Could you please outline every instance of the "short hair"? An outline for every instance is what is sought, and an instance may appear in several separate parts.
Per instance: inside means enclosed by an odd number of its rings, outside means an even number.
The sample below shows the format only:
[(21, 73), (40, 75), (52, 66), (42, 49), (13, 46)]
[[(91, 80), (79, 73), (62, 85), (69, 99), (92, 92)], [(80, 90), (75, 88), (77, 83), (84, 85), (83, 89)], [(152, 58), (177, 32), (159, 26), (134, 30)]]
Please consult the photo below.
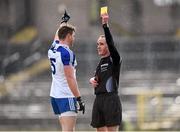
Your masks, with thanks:
[(101, 35), (98, 37), (105, 38), (105, 35)]
[(60, 29), (58, 31), (58, 36), (60, 40), (62, 40), (66, 38), (67, 34), (71, 34), (72, 35), (74, 31), (75, 33), (75, 27), (71, 25), (67, 24), (69, 25), (67, 25), (60, 27)]

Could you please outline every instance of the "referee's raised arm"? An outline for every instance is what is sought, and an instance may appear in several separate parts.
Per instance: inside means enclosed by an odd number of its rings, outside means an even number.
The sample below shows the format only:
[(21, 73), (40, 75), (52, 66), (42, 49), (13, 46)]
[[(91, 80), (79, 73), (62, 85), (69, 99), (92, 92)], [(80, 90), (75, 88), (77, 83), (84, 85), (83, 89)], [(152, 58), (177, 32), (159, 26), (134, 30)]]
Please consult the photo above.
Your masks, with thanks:
[(120, 59), (121, 61), (120, 56), (114, 44), (113, 38), (110, 31), (109, 27), (108, 22), (109, 17), (108, 14), (103, 14), (102, 16), (101, 14), (102, 21), (102, 25), (103, 27), (106, 40), (110, 54), (111, 58), (112, 56), (113, 62), (114, 63), (116, 64), (117, 62), (119, 65)]

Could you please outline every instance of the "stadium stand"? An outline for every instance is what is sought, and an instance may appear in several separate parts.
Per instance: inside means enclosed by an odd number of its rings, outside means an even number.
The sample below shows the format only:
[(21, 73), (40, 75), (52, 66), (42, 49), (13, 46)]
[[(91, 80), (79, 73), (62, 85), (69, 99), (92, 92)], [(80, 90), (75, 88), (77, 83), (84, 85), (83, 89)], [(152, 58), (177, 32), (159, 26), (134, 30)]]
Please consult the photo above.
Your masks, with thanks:
[[(99, 9), (102, 1), (97, 2), (96, 0), (80, 0), (75, 2), (72, 0), (52, 0), (33, 0), (29, 1), (25, 0), (0, 0), (0, 95), (0, 131), (28, 131), (32, 130), (37, 131), (58, 131), (60, 128), (59, 124), (51, 109), (49, 101), (49, 93), (51, 82), (51, 75), (49, 63), (47, 57), (47, 51), (51, 43), (46, 41), (51, 39), (58, 24), (62, 8), (67, 5), (68, 9), (72, 17), (72, 23), (76, 24), (78, 29), (77, 36), (78, 40), (76, 40), (73, 50), (75, 51), (78, 62), (77, 73), (77, 77), (80, 90), (86, 103), (86, 111), (85, 115), (79, 114), (77, 122), (77, 130), (94, 130), (90, 125), (92, 103), (94, 98), (93, 91), (88, 82), (89, 78), (93, 76), (97, 64), (99, 60), (96, 50), (96, 41), (94, 40), (100, 32), (99, 17)], [(168, 0), (172, 2), (160, 0), (158, 1), (134, 0), (120, 0), (108, 2), (103, 4), (108, 4), (109, 12), (111, 19), (110, 24), (114, 33), (120, 36), (115, 37), (115, 41), (123, 59), (123, 64), (121, 69), (120, 86), (119, 92), (123, 103), (123, 124), (121, 129), (125, 131), (136, 131), (141, 130), (145, 131), (158, 130), (175, 131), (180, 129), (180, 95), (180, 80), (179, 76), (180, 66), (180, 46), (179, 15), (180, 5), (177, 0)], [(171, 5), (159, 6), (154, 2), (164, 2)]]

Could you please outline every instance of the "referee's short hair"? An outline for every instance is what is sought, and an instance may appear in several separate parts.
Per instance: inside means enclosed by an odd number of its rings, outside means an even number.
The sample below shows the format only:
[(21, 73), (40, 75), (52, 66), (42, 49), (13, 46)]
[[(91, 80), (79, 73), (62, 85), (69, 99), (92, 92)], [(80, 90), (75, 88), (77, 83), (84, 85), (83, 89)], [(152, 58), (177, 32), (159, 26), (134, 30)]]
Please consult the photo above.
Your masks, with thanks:
[(98, 37), (105, 38), (105, 35), (101, 35)]
[(65, 25), (61, 27), (60, 28), (58, 31), (58, 36), (60, 40), (62, 40), (66, 38), (67, 34), (71, 34), (72, 35), (74, 31), (75, 33), (75, 27), (69, 24), (68, 24), (66, 25)]

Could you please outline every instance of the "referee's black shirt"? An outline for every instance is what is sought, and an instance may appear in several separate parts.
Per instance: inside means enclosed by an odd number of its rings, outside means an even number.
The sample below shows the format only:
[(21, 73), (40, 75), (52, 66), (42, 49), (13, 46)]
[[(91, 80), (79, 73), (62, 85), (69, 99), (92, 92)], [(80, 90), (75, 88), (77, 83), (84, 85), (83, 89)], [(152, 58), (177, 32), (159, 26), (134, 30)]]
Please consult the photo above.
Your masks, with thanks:
[(110, 56), (103, 58), (102, 57), (96, 69), (95, 77), (98, 82), (98, 86), (95, 89), (95, 93), (96, 95), (113, 92), (114, 93), (118, 93), (119, 79), (120, 70), (121, 64), (121, 58), (115, 46), (114, 47), (114, 42), (110, 31), (108, 26), (106, 25), (108, 24), (104, 24), (103, 27), (108, 48), (110, 52)]

